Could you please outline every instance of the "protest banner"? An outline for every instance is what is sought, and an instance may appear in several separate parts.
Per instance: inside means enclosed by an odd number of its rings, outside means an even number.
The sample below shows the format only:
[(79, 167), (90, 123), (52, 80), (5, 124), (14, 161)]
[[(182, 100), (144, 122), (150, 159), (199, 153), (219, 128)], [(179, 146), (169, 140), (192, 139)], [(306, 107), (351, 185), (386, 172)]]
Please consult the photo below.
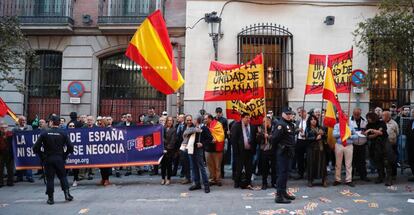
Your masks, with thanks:
[[(163, 129), (162, 125), (150, 126), (129, 127), (109, 128), (83, 128), (66, 130), (71, 143), (74, 145), (74, 152), (66, 160), (66, 168), (101, 168), (106, 167), (129, 166), (154, 165), (158, 163), (163, 154)], [(17, 170), (32, 169), (41, 169), (41, 164), (40, 159), (38, 155), (34, 154), (32, 148), (41, 133), (46, 131), (36, 130), (34, 131), (28, 131), (16, 132), (13, 137), (13, 153)]]
[(247, 101), (254, 98), (260, 98), (264, 97), (264, 80), (263, 59), (262, 55), (258, 55), (251, 61), (243, 65), (231, 64), (222, 64), (218, 62), (211, 62), (209, 70), (208, 79), (204, 96), (204, 101), (214, 101), (237, 100)]
[[(320, 55), (310, 54), (309, 60), (308, 73), (305, 91), (305, 95), (310, 94), (320, 94), (323, 92), (323, 88), (325, 73), (325, 66), (327, 65), (329, 70), (331, 70), (333, 74), (337, 91), (339, 93), (350, 93), (350, 78), (352, 71), (353, 49), (342, 53), (329, 55)], [(329, 60), (326, 64), (326, 57)]]
[(226, 115), (228, 119), (240, 120), (241, 119), (241, 115), (239, 115), (243, 112), (249, 113), (251, 118), (251, 124), (256, 125), (261, 125), (263, 121), (263, 119), (265, 115), (265, 99), (263, 98), (259, 98), (257, 99), (253, 99), (246, 103), (239, 100), (232, 100), (226, 101)]

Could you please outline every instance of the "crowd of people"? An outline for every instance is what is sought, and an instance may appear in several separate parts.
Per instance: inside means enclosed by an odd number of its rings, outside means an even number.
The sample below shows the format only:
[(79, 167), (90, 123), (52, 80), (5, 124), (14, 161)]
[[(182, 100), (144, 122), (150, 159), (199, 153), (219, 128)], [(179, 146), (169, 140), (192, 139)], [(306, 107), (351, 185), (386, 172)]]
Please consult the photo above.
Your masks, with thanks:
[[(351, 136), (345, 141), (341, 140), (339, 122), (335, 124), (331, 138), (328, 134), (328, 129), (323, 125), (324, 111), (317, 108), (307, 111), (302, 107), (296, 108), (296, 113), (289, 108), (283, 111), (282, 116), (274, 116), (272, 110), (268, 112), (261, 125), (252, 125), (249, 113), (241, 113), (241, 120), (229, 122), (223, 115), (223, 108), (217, 107), (214, 115), (201, 110), (196, 116), (182, 114), (172, 117), (164, 111), (159, 117), (155, 112), (155, 107), (149, 107), (147, 113), (136, 116), (136, 122), (130, 113), (124, 113), (118, 123), (110, 116), (95, 116), (79, 115), (75, 112), (70, 113), (70, 120), (67, 124), (62, 117), (58, 126), (60, 130), (80, 128), (136, 126), (161, 124), (164, 128), (163, 136), (164, 148), (164, 155), (159, 165), (150, 166), (128, 167), (100, 168), (101, 179), (99, 184), (103, 186), (111, 185), (110, 177), (125, 177), (131, 175), (135, 170), (138, 175), (148, 172), (152, 175), (158, 175), (160, 165), (161, 172), (161, 185), (171, 185), (173, 176), (182, 177), (181, 184), (191, 184), (188, 190), (198, 190), (203, 188), (205, 193), (210, 193), (210, 186), (222, 186), (225, 175), (225, 164), (231, 165), (234, 188), (253, 189), (253, 182), (257, 176), (261, 176), (261, 189), (272, 187), (283, 192), (283, 187), (288, 177), (298, 180), (306, 179), (309, 187), (315, 186), (318, 179), (321, 186), (326, 187), (330, 185), (336, 186), (342, 184), (342, 166), (345, 166), (345, 184), (354, 188), (354, 179), (359, 177), (362, 181), (370, 182), (367, 169), (376, 176), (375, 183), (389, 186), (396, 182), (397, 168), (407, 161), (414, 175), (414, 123), (410, 106), (404, 106), (399, 109), (393, 104), (389, 110), (383, 110), (379, 107), (363, 116), (361, 108), (354, 108), (349, 121)], [(25, 116), (19, 116), (17, 125), (11, 128), (4, 122), (0, 122), (0, 188), (4, 185), (4, 178), (8, 177), (6, 185), (13, 186), (15, 182), (21, 182), (25, 179), (29, 182), (34, 182), (32, 170), (15, 171), (12, 150), (12, 134), (17, 131), (29, 131), (35, 129), (47, 130), (53, 127), (53, 121), (48, 119), (39, 119), (28, 125)], [(78, 186), (81, 180), (93, 180), (95, 169), (74, 169), (68, 171), (73, 177), (72, 186)], [(287, 194), (279, 197), (278, 203), (288, 203), (295, 198)], [(334, 180), (330, 183), (327, 176), (330, 171), (334, 174)], [(34, 174), (44, 178), (42, 170)], [(414, 182), (414, 177), (409, 177), (409, 181)], [(295, 138), (290, 139), (285, 134)]]

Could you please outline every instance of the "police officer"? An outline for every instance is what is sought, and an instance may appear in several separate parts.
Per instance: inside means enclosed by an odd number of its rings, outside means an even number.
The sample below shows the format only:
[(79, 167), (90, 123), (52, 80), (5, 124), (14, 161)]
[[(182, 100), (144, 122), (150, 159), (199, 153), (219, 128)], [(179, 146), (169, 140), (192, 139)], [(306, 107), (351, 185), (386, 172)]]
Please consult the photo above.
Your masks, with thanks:
[(39, 137), (34, 146), (33, 150), (41, 159), (45, 168), (46, 177), (47, 181), (47, 185), (46, 193), (48, 196), (47, 204), (54, 204), (53, 191), (54, 193), (54, 180), (55, 172), (58, 177), (60, 181), (61, 187), (64, 192), (65, 200), (72, 201), (73, 199), (69, 192), (69, 187), (65, 169), (65, 161), (68, 155), (73, 152), (73, 146), (70, 142), (68, 137), (65, 132), (59, 129), (60, 120), (59, 116), (52, 115), (50, 119), (53, 123), (51, 129), (43, 132)]
[(295, 126), (292, 120), (293, 118), (293, 110), (289, 107), (284, 107), (283, 110), (282, 117), (277, 123), (272, 135), (272, 140), (273, 148), (277, 150), (276, 152), (277, 156), (277, 169), (278, 173), (277, 184), (277, 194), (275, 200), (276, 203), (280, 203), (285, 204), (291, 203), (291, 200), (295, 200), (295, 197), (288, 194), (286, 190), (289, 170), (289, 165), (294, 157), (295, 137)]

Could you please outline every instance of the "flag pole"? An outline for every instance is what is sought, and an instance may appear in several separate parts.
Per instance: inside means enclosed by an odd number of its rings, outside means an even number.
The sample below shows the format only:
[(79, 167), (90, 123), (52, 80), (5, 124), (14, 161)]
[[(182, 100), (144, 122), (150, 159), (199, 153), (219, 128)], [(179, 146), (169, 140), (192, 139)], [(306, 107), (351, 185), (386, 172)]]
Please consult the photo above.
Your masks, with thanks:
[[(265, 122), (267, 121), (267, 110), (266, 93), (266, 83), (263, 83), (263, 87), (264, 95), (263, 97), (264, 101), (264, 116)], [(264, 134), (265, 144), (267, 144), (267, 138), (265, 136), (267, 133), (267, 128), (266, 123), (264, 125)], [(263, 68), (265, 64), (264, 63), (264, 59), (263, 52), (262, 54), (261, 52), (262, 62)], [(264, 81), (265, 74), (264, 76), (264, 67), (263, 69), (262, 76)], [(273, 78), (274, 80), (275, 78), (276, 77), (272, 76)], [(274, 83), (274, 82), (272, 79), (272, 83)], [(273, 69), (272, 72), (273, 74)], [(263, 125), (263, 122), (262, 123)]]
[[(325, 69), (324, 76), (324, 86), (326, 81), (325, 78), (326, 80), (326, 75), (328, 71), (328, 56), (330, 55), (326, 55), (325, 59), (325, 63), (324, 67), (325, 65), (324, 71)], [(321, 109), (321, 113), (322, 113), (324, 105), (323, 91), (322, 94)], [(323, 122), (322, 117), (318, 120), (320, 120), (320, 125), (323, 126)]]
[[(351, 89), (352, 91), (351, 82), (351, 77), (352, 79), (351, 75), (349, 75), (348, 80), (348, 87), (349, 91), (348, 102), (348, 117), (351, 116), (350, 113), (351, 109), (350, 105), (351, 101), (351, 92), (352, 94)], [(353, 55), (353, 46), (351, 46), (352, 53), (352, 57)], [(353, 57), (351, 58), (353, 59)], [(353, 66), (353, 63), (352, 64)]]

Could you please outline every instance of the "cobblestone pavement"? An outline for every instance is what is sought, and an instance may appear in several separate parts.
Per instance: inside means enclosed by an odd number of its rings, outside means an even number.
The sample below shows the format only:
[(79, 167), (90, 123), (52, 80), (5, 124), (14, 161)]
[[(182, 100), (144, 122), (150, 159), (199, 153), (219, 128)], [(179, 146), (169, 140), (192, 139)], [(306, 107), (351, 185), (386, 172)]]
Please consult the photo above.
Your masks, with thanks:
[[(169, 214), (208, 215), (239, 214), (342, 214), (414, 214), (414, 203), (408, 203), (409, 198), (414, 200), (414, 184), (407, 181), (407, 176), (399, 176), (396, 184), (391, 187), (358, 181), (354, 181), (357, 185), (353, 188), (342, 185), (325, 188), (319, 186), (307, 187), (304, 180), (296, 181), (290, 180), (288, 185), (297, 198), (293, 204), (284, 205), (274, 204), (274, 189), (261, 190), (256, 186), (257, 190), (248, 190), (234, 189), (231, 179), (225, 179), (222, 187), (212, 186), (210, 194), (205, 194), (202, 190), (192, 191), (188, 190), (189, 185), (179, 185), (180, 177), (174, 177), (171, 185), (165, 186), (160, 185), (160, 177), (145, 175), (141, 176), (133, 175), (116, 178), (111, 176), (112, 185), (107, 187), (98, 186), (99, 172), (95, 172), (95, 179), (90, 181), (82, 180), (77, 187), (71, 187), (71, 193), (75, 198), (73, 202), (65, 202), (63, 194), (60, 190), (57, 180), (55, 190), (55, 205), (50, 206), (46, 204), (45, 188), (42, 180), (36, 179), (35, 183), (20, 182), (13, 187), (0, 187), (0, 214), (8, 215), (15, 214), (111, 214)], [(260, 177), (257, 177), (253, 185), (261, 185)], [(72, 176), (68, 180), (72, 182)]]

